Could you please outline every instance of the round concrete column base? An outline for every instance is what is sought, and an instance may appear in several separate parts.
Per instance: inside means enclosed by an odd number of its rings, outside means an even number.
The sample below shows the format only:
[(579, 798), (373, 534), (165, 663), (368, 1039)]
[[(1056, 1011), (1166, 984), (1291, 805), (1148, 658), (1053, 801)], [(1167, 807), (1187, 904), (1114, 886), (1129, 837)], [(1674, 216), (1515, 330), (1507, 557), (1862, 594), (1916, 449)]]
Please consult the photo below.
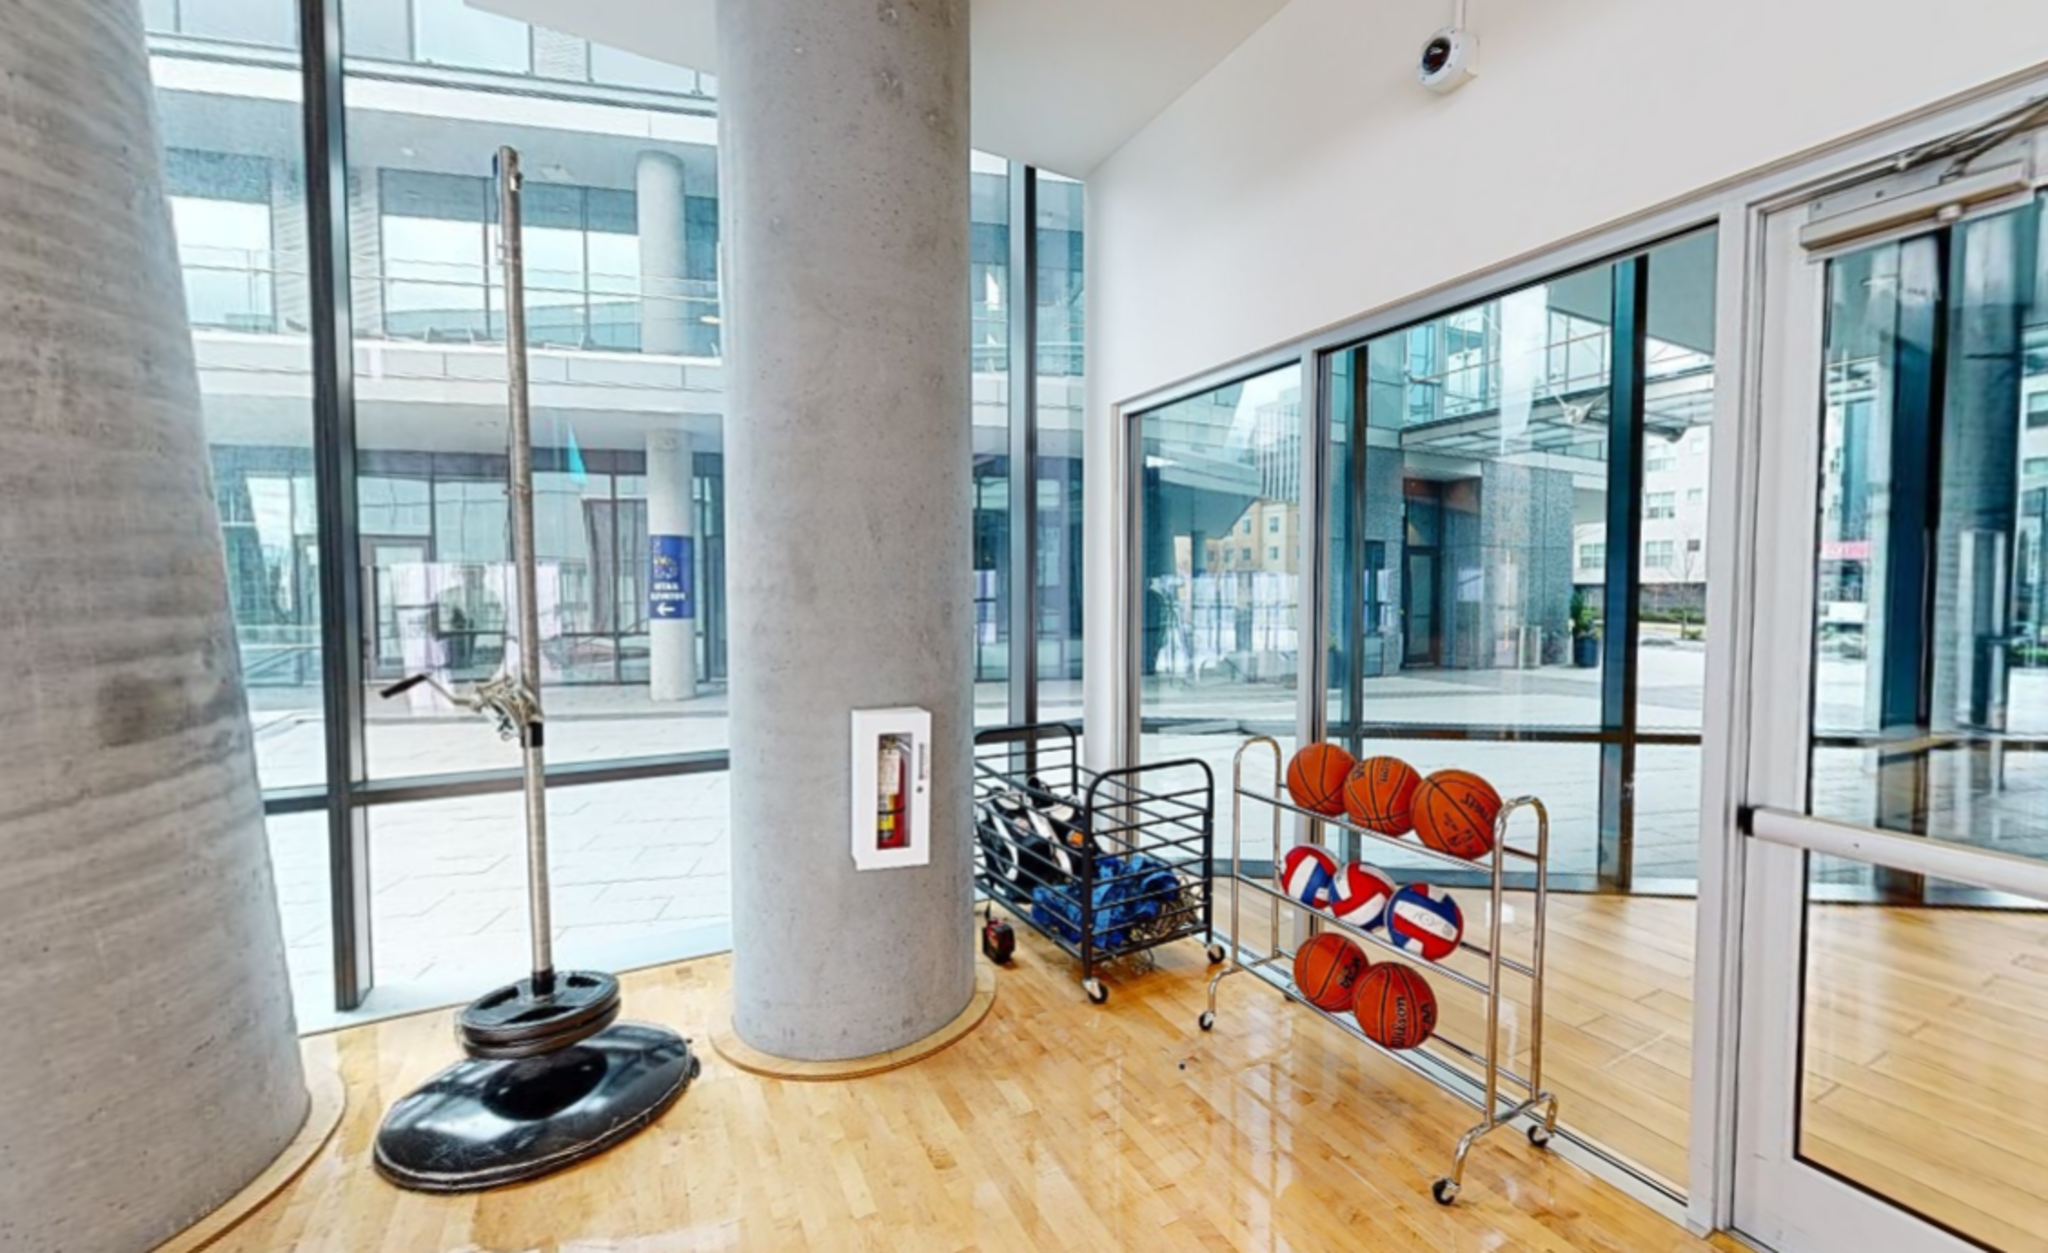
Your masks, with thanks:
[(908, 1066), (940, 1052), (971, 1033), (991, 1011), (996, 995), (996, 980), (993, 968), (978, 962), (974, 994), (965, 1009), (943, 1028), (919, 1041), (886, 1052), (862, 1058), (824, 1062), (779, 1058), (743, 1043), (729, 1024), (713, 1033), (712, 1044), (722, 1059), (748, 1072), (768, 1077), (805, 1081), (830, 1081), (856, 1079)]

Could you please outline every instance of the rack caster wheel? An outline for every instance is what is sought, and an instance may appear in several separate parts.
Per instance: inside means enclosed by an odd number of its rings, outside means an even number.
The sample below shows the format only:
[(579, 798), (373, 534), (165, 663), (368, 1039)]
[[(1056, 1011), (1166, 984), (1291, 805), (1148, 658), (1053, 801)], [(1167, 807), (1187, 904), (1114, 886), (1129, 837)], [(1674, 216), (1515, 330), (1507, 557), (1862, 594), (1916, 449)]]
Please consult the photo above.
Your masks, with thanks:
[(1223, 963), (1227, 956), (1227, 951), (1224, 946), (1219, 943), (1211, 943), (1206, 950), (1209, 963), (1214, 966)]
[(1214, 1011), (1203, 1011), (1198, 1020), (1198, 1024), (1201, 1030), (1205, 1032), (1211, 1031), (1215, 1025), (1216, 1017)]
[(1434, 1183), (1432, 1190), (1432, 1194), (1437, 1203), (1443, 1206), (1450, 1206), (1455, 1202), (1460, 1190), (1459, 1186), (1447, 1178), (1441, 1178)]
[(1544, 1126), (1539, 1124), (1528, 1128), (1527, 1137), (1530, 1143), (1537, 1148), (1547, 1148), (1552, 1139), (1552, 1132)]
[(1108, 989), (1097, 979), (1091, 978), (1083, 981), (1083, 989), (1092, 1003), (1099, 1005), (1104, 1004), (1108, 1000), (1109, 994)]

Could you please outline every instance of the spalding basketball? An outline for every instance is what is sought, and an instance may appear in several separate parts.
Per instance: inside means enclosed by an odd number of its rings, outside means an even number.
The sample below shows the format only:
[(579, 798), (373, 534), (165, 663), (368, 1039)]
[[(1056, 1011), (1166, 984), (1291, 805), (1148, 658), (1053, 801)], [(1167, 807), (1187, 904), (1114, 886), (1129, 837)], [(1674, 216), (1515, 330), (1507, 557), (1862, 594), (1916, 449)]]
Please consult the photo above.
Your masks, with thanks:
[(1348, 778), (1343, 792), (1346, 812), (1356, 823), (1378, 833), (1394, 836), (1404, 835), (1413, 829), (1412, 801), (1422, 778), (1405, 760), (1387, 756), (1377, 756), (1361, 761)]
[(1402, 951), (1431, 962), (1440, 962), (1456, 951), (1462, 939), (1463, 925), (1462, 912), (1454, 899), (1441, 889), (1429, 884), (1412, 884), (1397, 891), (1386, 910), (1386, 921), (1389, 937)]
[(1398, 962), (1384, 962), (1369, 968), (1356, 989), (1353, 1009), (1359, 1024), (1369, 1039), (1390, 1050), (1408, 1050), (1422, 1045), (1434, 1034), (1439, 1010), (1432, 988), (1421, 974)]
[(1413, 803), (1414, 828), (1420, 841), (1429, 848), (1468, 860), (1478, 859), (1490, 853), (1494, 846), (1494, 830), (1503, 803), (1497, 791), (1480, 776), (1461, 770), (1442, 770), (1427, 776), (1415, 791)]
[(1334, 933), (1324, 933), (1313, 938), (1298, 951), (1294, 964), (1294, 980), (1303, 997), (1320, 1009), (1340, 1013), (1351, 1010), (1357, 985), (1369, 968), (1369, 962), (1360, 948), (1349, 939)]
[(1333, 857), (1322, 848), (1311, 845), (1301, 845), (1289, 850), (1283, 857), (1280, 864), (1281, 889), (1294, 899), (1316, 908), (1326, 907), (1332, 898), (1337, 867)]
[(1370, 865), (1354, 862), (1343, 867), (1336, 877), (1331, 912), (1342, 921), (1367, 930), (1377, 929), (1381, 924), (1388, 904), (1395, 894), (1397, 886), (1386, 872)]
[(1300, 750), (1291, 761), (1286, 774), (1287, 789), (1296, 805), (1313, 812), (1335, 817), (1345, 813), (1344, 785), (1357, 764), (1355, 759), (1339, 746), (1318, 742)]

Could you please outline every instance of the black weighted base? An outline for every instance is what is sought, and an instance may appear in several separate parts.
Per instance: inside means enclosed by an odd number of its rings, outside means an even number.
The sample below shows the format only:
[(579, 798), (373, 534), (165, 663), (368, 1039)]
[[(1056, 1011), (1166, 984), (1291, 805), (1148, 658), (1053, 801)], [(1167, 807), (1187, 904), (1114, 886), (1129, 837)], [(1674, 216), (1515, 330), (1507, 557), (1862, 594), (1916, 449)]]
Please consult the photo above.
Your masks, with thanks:
[(391, 1108), (377, 1135), (374, 1161), (380, 1174), (401, 1187), (424, 1192), (449, 1193), (475, 1191), (538, 1178), (597, 1155), (633, 1136), (674, 1104), (702, 1067), (682, 1036), (662, 1027), (625, 1021), (554, 1053), (516, 1060), (467, 1059), (448, 1068)]
[(618, 1017), (621, 1005), (620, 987), (612, 975), (593, 971), (566, 971), (553, 974), (545, 992), (536, 990), (535, 980), (531, 978), (494, 990), (464, 1008), (457, 1016), (457, 1037), (467, 1053), (474, 1058), (496, 1060), (531, 1058), (561, 1050), (609, 1027)]

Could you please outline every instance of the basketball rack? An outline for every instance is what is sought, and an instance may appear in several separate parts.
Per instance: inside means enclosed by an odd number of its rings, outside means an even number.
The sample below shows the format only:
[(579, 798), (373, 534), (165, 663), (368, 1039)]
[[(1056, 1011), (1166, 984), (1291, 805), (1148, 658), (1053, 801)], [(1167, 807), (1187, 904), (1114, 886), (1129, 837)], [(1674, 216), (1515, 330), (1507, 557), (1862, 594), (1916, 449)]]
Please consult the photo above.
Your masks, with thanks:
[[(1494, 847), (1489, 857), (1476, 863), (1294, 805), (1284, 791), (1283, 748), (1271, 737), (1253, 737), (1240, 746), (1233, 763), (1230, 930), (1227, 964), (1208, 983), (1208, 1007), (1198, 1021), (1203, 1031), (1216, 1024), (1219, 986), (1231, 975), (1249, 971), (1362, 1042), (1430, 1078), (1481, 1112), (1481, 1120), (1457, 1142), (1450, 1173), (1434, 1182), (1432, 1194), (1441, 1205), (1452, 1205), (1462, 1189), (1467, 1158), (1477, 1142), (1499, 1129), (1527, 1119), (1528, 1141), (1540, 1148), (1550, 1143), (1558, 1123), (1558, 1098), (1543, 1087), (1545, 933), (1547, 921), (1549, 821), (1544, 804), (1532, 796), (1505, 801), (1496, 821)], [(1310, 822), (1313, 842), (1321, 847), (1325, 827), (1468, 870), (1477, 865), (1490, 870), (1490, 911), (1485, 945), (1461, 940), (1459, 954), (1479, 959), (1485, 976), (1412, 957), (1385, 938), (1293, 898), (1277, 884), (1283, 817), (1291, 813)], [(1292, 951), (1282, 947), (1281, 917), (1287, 909), (1306, 916), (1308, 936), (1332, 930), (1426, 972), (1433, 986), (1453, 985), (1482, 999), (1486, 1037), (1476, 1049), (1438, 1032), (1419, 1049), (1396, 1053), (1368, 1038), (1352, 1014), (1325, 1011), (1308, 1000), (1292, 982)], [(1510, 957), (1502, 950), (1509, 861), (1531, 863), (1534, 872), (1533, 933), (1527, 962)], [(1521, 1075), (1501, 1048), (1503, 984), (1509, 977), (1528, 982), (1528, 1071)], [(1246, 801), (1270, 807), (1275, 854), (1273, 876), (1246, 875), (1241, 854)], [(1274, 906), (1264, 956), (1251, 955), (1240, 925), (1241, 902), (1248, 891), (1266, 896)], [(1246, 787), (1246, 757), (1255, 750), (1270, 751), (1274, 765), (1270, 792)], [(1525, 810), (1535, 817), (1534, 849), (1509, 842), (1511, 820)], [(1469, 1090), (1475, 1078), (1484, 1095)]]

